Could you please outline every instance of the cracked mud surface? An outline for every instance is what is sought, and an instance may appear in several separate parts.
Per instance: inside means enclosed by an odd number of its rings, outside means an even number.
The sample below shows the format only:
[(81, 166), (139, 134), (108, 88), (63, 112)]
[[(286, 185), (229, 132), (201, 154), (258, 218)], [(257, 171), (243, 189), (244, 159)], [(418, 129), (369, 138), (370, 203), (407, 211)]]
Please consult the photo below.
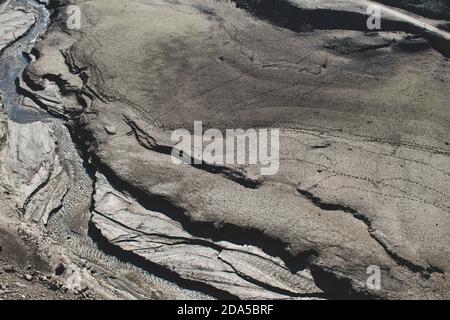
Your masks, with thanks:
[[(439, 26), (448, 22), (448, 5), (443, 1), (318, 1), (306, 0), (223, 1), (107, 0), (82, 1), (49, 1), (52, 22), (40, 40), (28, 50), (29, 65), (14, 83), (18, 97), (5, 99), (0, 124), (0, 172), (1, 236), (23, 230), (34, 239), (34, 259), (45, 264), (31, 267), (54, 275), (42, 282), (37, 274), (30, 283), (57, 288), (58, 295), (47, 294), (49, 298), (182, 299), (186, 298), (299, 299), (367, 298), (396, 299), (450, 299), (449, 132), (450, 33)], [(194, 165), (175, 165), (170, 158), (175, 146), (169, 137), (175, 128), (192, 129), (195, 120), (207, 128), (280, 128), (280, 171), (274, 176), (261, 176), (259, 166), (215, 165), (204, 161)], [(3, 56), (13, 55), (14, 43), (20, 43), (36, 18), (36, 10), (13, 5), (4, 13), (15, 25), (0, 26), (18, 33), (0, 38), (4, 46)], [(367, 4), (381, 4), (383, 31), (369, 32), (365, 26)], [(71, 3), (82, 8), (82, 30), (67, 30), (65, 9)], [(381, 290), (371, 290), (366, 284), (368, 267), (374, 265), (381, 268)], [(26, 273), (27, 263), (0, 252), (0, 258)], [(63, 272), (54, 272), (60, 264), (64, 266)]]

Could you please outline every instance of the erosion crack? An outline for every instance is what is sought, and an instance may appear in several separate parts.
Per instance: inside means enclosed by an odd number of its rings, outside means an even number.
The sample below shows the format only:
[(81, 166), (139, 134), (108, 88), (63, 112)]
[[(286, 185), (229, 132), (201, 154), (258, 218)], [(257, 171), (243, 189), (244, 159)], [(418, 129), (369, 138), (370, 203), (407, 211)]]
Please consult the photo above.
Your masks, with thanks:
[[(189, 157), (188, 162), (194, 168), (214, 174), (220, 174), (225, 178), (241, 185), (247, 188), (256, 189), (262, 185), (262, 181), (249, 178), (243, 173), (237, 170), (224, 166), (208, 163), (202, 160), (201, 164), (196, 164), (197, 160), (192, 157)], [(126, 122), (132, 130), (139, 144), (149, 150), (166, 155), (171, 155), (175, 152), (178, 153), (181, 152), (171, 146), (163, 145), (159, 144), (156, 140), (143, 130), (132, 120), (125, 116), (124, 118)]]
[(255, 278), (241, 272), (232, 265), (232, 264), (220, 257), (220, 251), (217, 257), (221, 262), (226, 264), (233, 269), (236, 274), (245, 280), (267, 290), (273, 292), (292, 297), (317, 298), (326, 298), (330, 296), (325, 293), (311, 293), (297, 294), (287, 290), (270, 285), (270, 284), (259, 281)]
[(433, 272), (442, 273), (444, 272), (438, 268), (432, 266), (426, 267), (416, 264), (400, 256), (389, 248), (388, 245), (377, 236), (374, 231), (371, 220), (366, 216), (353, 208), (342, 204), (326, 202), (326, 201), (306, 190), (297, 188), (298, 193), (307, 199), (316, 206), (325, 211), (342, 211), (351, 214), (355, 218), (363, 222), (366, 226), (370, 235), (384, 250), (397, 264), (405, 267), (415, 273), (419, 273), (423, 278), (428, 279)]
[(53, 176), (54, 166), (53, 162), (48, 170), (48, 174), (45, 180), (39, 185), (37, 187), (26, 199), (20, 210), (23, 214), (25, 214), (28, 206), (30, 202), (31, 202), (35, 195), (39, 193), (51, 180)]

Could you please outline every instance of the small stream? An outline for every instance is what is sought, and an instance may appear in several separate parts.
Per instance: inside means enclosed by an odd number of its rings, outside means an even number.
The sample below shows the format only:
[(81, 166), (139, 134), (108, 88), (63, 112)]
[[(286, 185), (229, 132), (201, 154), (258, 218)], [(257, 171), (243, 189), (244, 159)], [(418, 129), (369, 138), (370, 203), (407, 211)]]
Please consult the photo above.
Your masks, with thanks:
[(50, 19), (50, 14), (43, 4), (33, 0), (12, 0), (9, 5), (10, 7), (17, 6), (32, 8), (36, 13), (36, 23), (25, 35), (3, 51), (0, 55), (0, 91), (2, 94), (4, 107), (6, 112), (11, 120), (16, 122), (23, 123), (35, 121), (50, 117), (44, 111), (36, 110), (26, 110), (21, 107), (20, 101), (21, 97), (17, 91), (17, 81), (30, 61), (31, 57), (30, 52), (37, 42), (47, 29)]

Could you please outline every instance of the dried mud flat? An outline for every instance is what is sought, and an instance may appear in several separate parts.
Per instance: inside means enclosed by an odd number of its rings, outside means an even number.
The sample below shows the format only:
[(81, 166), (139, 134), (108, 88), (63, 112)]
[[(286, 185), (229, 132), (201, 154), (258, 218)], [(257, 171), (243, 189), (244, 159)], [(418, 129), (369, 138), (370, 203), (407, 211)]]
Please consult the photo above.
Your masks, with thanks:
[[(0, 265), (0, 298), (95, 299), (194, 299), (227, 298), (256, 299), (324, 299), (343, 298), (408, 299), (450, 299), (450, 194), (449, 168), (450, 34), (447, 29), (450, 10), (445, 1), (353, 1), (273, 0), (255, 1), (75, 0), (44, 3), (51, 14), (49, 28), (24, 50), (28, 65), (12, 87), (0, 82), (5, 107), (0, 120)], [(203, 121), (204, 128), (278, 128), (280, 132), (280, 171), (274, 176), (261, 176), (259, 166), (219, 166), (204, 162), (198, 165), (175, 165), (171, 160), (171, 131), (180, 128), (192, 130), (194, 121)], [(40, 9), (13, 1), (1, 16), (9, 17), (0, 42), (3, 57), (14, 56), (15, 47), (39, 26)], [(382, 31), (366, 31), (366, 6), (376, 3), (382, 7)], [(67, 6), (76, 5), (81, 11), (81, 30), (67, 29)], [(366, 285), (368, 266), (381, 268), (381, 290), (374, 290)], [(9, 59), (2, 59), (0, 67), (6, 69)]]

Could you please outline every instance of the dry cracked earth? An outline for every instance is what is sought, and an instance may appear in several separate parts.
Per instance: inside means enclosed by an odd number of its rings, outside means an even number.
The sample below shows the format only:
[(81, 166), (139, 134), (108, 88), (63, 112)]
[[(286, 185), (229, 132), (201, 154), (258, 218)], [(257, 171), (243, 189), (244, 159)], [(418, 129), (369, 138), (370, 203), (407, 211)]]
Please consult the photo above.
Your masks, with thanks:
[[(450, 299), (450, 87), (450, 4), (444, 0), (98, 0), (0, 1), (0, 7), (0, 156), (0, 299)], [(194, 121), (203, 121), (203, 128), (276, 128), (280, 130), (279, 171), (274, 175), (261, 175), (261, 165), (174, 164), (170, 155), (177, 148), (170, 135), (177, 128), (193, 130)], [(376, 4), (381, 12), (381, 30), (367, 30), (367, 7)], [(380, 271), (380, 287), (368, 286), (368, 266), (377, 266)], [(80, 19), (79, 29), (71, 27), (70, 19)]]

